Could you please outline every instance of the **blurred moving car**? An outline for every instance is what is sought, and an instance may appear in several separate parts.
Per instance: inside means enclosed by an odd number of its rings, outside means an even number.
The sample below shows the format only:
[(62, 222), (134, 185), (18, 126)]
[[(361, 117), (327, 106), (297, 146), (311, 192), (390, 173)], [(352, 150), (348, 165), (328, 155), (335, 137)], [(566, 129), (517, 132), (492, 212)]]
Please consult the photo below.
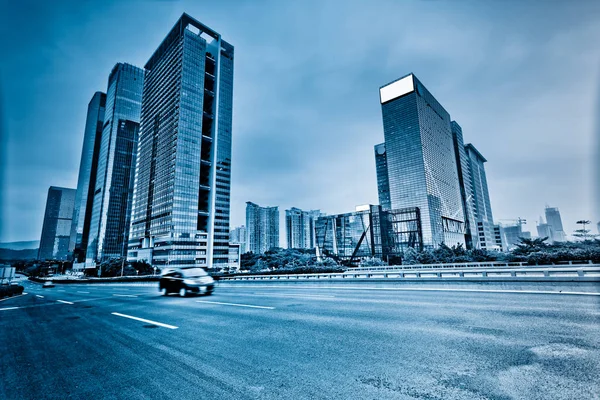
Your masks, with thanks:
[(42, 288), (52, 288), (56, 286), (50, 281), (46, 281), (42, 286)]
[(181, 297), (185, 297), (189, 293), (210, 295), (214, 288), (214, 280), (203, 268), (195, 267), (184, 267), (166, 270), (163, 272), (159, 282), (159, 289), (164, 296), (170, 293), (178, 293)]
[(0, 284), (0, 298), (6, 297), (10, 297), (14, 295), (19, 295), (23, 293), (24, 289), (24, 287), (16, 283), (10, 283), (12, 284), (3, 283), (5, 284)]

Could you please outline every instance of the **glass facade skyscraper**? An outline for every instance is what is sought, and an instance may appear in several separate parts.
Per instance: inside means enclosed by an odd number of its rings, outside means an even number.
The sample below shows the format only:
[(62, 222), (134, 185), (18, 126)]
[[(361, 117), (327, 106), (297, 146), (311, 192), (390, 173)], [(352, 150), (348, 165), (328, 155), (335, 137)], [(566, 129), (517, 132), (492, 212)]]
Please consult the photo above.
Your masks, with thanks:
[[(423, 245), (427, 247), (437, 247), (441, 242), (450, 246), (458, 244), (465, 245), (465, 221), (452, 133), (450, 115), (412, 73), (402, 78), (380, 88), (380, 99), (382, 110), (390, 203), (390, 209), (398, 209), (417, 207), (420, 211)], [(378, 183), (385, 182), (385, 176), (379, 168)], [(387, 204), (385, 198), (380, 198), (381, 204)]]
[(493, 217), (484, 164), (487, 160), (483, 156), (472, 144), (468, 144), (464, 147), (467, 156), (470, 181), (468, 186), (471, 191), (469, 197), (471, 201), (468, 206), (472, 211), (476, 222), (477, 236), (474, 235), (475, 247), (487, 250), (498, 249), (495, 238)]
[(387, 157), (385, 143), (381, 143), (374, 147), (375, 152), (376, 168), (379, 200), (380, 204), (384, 210), (391, 210), (388, 170)]
[(156, 266), (171, 265), (204, 265), (212, 268), (229, 263), (229, 232), (232, 120), (233, 74), (234, 47), (222, 39), (221, 35), (184, 13), (146, 64), (146, 70), (129, 242), (128, 260), (146, 260)]
[(71, 227), (69, 251), (73, 253), (73, 259), (76, 263), (85, 261), (85, 254), (88, 242), (94, 195), (96, 180), (97, 169), (104, 119), (106, 99), (106, 94), (101, 92), (96, 92), (89, 103), (84, 133), (82, 150), (74, 208)]
[(306, 211), (293, 207), (286, 211), (286, 229), (287, 247), (291, 249), (293, 248), (304, 249), (311, 249), (315, 248), (315, 221), (321, 214), (319, 210)]
[(66, 260), (69, 253), (69, 248), (73, 211), (75, 202), (76, 190), (67, 188), (50, 186), (48, 193), (38, 253), (38, 259), (43, 260)]
[(100, 147), (88, 246), (86, 254), (86, 261), (100, 261), (125, 255), (129, 228), (135, 163), (141, 110), (142, 92), (144, 84), (144, 71), (136, 66), (118, 62), (109, 75), (104, 122)]
[(271, 207), (262, 207), (257, 204), (251, 202), (247, 202), (246, 211), (247, 251), (257, 254), (261, 254), (270, 249), (279, 247), (279, 211), (277, 206)]
[(455, 121), (451, 121), (451, 125), (456, 161), (460, 186), (461, 196), (465, 218), (465, 241), (467, 249), (478, 248), (478, 237), (477, 224), (473, 207), (473, 191), (471, 185), (471, 176), (469, 166), (469, 161), (465, 148), (461, 126)]

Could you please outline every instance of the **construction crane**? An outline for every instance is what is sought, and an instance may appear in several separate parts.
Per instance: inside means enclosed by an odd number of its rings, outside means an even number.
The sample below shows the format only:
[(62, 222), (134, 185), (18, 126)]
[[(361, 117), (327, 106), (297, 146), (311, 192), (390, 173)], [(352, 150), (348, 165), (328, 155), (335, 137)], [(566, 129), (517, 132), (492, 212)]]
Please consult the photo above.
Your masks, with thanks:
[(517, 219), (502, 219), (498, 221), (504, 221), (511, 222), (521, 227), (527, 223), (527, 220), (520, 217), (517, 217)]

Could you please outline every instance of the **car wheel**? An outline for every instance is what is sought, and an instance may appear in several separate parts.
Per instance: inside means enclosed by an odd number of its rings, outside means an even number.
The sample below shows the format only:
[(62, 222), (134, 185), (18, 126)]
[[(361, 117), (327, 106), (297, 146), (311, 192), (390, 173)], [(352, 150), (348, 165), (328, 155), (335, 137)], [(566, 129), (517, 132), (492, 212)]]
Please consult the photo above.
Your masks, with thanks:
[(181, 297), (185, 297), (187, 293), (187, 290), (185, 288), (181, 288), (179, 291), (180, 298)]
[(162, 288), (160, 291), (160, 292), (162, 296), (166, 296), (168, 295), (167, 288)]

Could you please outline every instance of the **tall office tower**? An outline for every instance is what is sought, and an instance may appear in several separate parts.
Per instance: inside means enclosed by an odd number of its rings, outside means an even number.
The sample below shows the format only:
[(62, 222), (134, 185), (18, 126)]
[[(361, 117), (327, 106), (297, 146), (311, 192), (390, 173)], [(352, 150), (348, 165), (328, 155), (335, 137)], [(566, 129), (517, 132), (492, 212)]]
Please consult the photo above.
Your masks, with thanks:
[(47, 199), (38, 255), (38, 259), (43, 260), (66, 260), (69, 252), (70, 237), (76, 190), (72, 189), (51, 186), (48, 191)]
[[(465, 245), (465, 223), (449, 113), (437, 101), (412, 73), (379, 89), (382, 111), (391, 209), (418, 207), (420, 215), (424, 247), (437, 247), (442, 242), (450, 246), (458, 244)], [(385, 177), (379, 175), (378, 182), (384, 181)]]
[(465, 240), (467, 249), (480, 248), (478, 237), (478, 232), (477, 223), (474, 210), (474, 200), (472, 184), (472, 178), (470, 170), (470, 163), (465, 148), (461, 126), (455, 121), (451, 121), (451, 127), (457, 168), (460, 186), (461, 197), (465, 219)]
[(125, 255), (130, 222), (132, 195), (141, 108), (142, 94), (144, 82), (144, 71), (132, 65), (117, 63), (109, 76), (106, 101), (105, 115), (99, 154), (90, 230), (86, 255), (86, 261), (100, 261)]
[(478, 243), (477, 248), (486, 249), (486, 250), (497, 249), (497, 244), (495, 238), (493, 217), (484, 164), (487, 160), (483, 156), (472, 144), (466, 144), (465, 149), (468, 160), (469, 175), (471, 182), (470, 184), (472, 209), (474, 214), (476, 224)]
[(240, 244), (240, 254), (246, 253), (247, 232), (246, 228), (243, 224), (242, 226), (237, 227), (230, 231), (229, 236), (229, 244)]
[(203, 265), (211, 268), (229, 264), (229, 228), (232, 124), (233, 68), (234, 48), (221, 38), (220, 34), (184, 13), (146, 64), (146, 70), (138, 151), (128, 259), (133, 260), (145, 259), (155, 265)]
[(97, 169), (104, 119), (106, 99), (106, 93), (96, 92), (89, 103), (85, 127), (77, 188), (71, 228), (69, 251), (73, 253), (73, 259), (76, 263), (85, 261), (85, 253), (87, 248), (95, 189)]
[(558, 208), (554, 207), (548, 207), (548, 205), (545, 209), (545, 215), (547, 223), (551, 227), (552, 231), (552, 236), (551, 238), (553, 242), (562, 242), (566, 241), (566, 235), (564, 231), (561, 216)]
[(286, 229), (287, 245), (289, 249), (295, 248), (302, 249), (311, 249), (315, 248), (315, 221), (321, 214), (319, 210), (306, 211), (293, 207), (286, 211)]
[(387, 157), (385, 143), (382, 143), (374, 146), (375, 153), (376, 167), (378, 191), (379, 202), (383, 210), (391, 210), (390, 193), (388, 171)]
[(277, 206), (271, 207), (263, 207), (251, 202), (247, 202), (246, 213), (247, 245), (246, 247), (247, 251), (257, 254), (261, 254), (272, 248), (279, 247), (279, 211)]

